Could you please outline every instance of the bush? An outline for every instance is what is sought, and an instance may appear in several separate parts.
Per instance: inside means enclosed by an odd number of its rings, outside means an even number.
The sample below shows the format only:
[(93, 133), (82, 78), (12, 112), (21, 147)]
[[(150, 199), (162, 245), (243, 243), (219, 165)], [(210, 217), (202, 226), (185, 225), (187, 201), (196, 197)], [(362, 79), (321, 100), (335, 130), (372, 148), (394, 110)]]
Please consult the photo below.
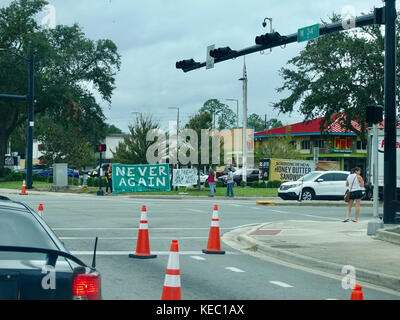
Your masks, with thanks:
[(205, 188), (209, 188), (209, 184), (206, 180), (204, 184)]
[(216, 186), (219, 187), (223, 187), (223, 182), (219, 180), (216, 182)]
[(267, 183), (264, 181), (260, 181), (258, 185), (259, 188), (267, 188)]
[(4, 181), (21, 181), (21, 183), (23, 179), (26, 179), (26, 177), (25, 173), (18, 172), (16, 171), (12, 171), (12, 172), (8, 174), (8, 175), (4, 177)]
[(254, 181), (252, 184), (252, 187), (255, 188), (259, 188), (259, 182), (258, 181)]
[(268, 181), (267, 186), (267, 188), (279, 188), (282, 182), (277, 180), (272, 180), (274, 181)]
[(246, 183), (243, 181), (241, 181), (240, 186), (244, 188), (245, 186), (246, 188)]
[(0, 167), (0, 177), (6, 177), (8, 175), (13, 171), (9, 168)]

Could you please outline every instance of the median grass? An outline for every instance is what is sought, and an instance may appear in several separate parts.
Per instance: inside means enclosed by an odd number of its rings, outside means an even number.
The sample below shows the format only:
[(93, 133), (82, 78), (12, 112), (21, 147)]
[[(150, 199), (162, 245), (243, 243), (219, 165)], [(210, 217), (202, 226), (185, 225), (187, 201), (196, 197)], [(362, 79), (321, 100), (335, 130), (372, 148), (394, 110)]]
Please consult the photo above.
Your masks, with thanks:
[[(182, 187), (177, 190), (158, 192), (147, 192), (125, 193), (122, 194), (126, 195), (130, 194), (135, 195), (177, 195), (200, 196), (209, 196), (210, 192), (209, 188), (201, 188), (200, 190), (196, 188), (182, 188)], [(253, 188), (249, 187), (245, 188), (241, 187), (234, 187), (234, 195), (241, 197), (277, 197), (277, 188)], [(89, 187), (85, 190), (83, 190), (76, 185), (70, 185), (70, 189), (66, 192), (79, 193), (95, 193), (100, 189), (97, 187)], [(0, 183), (0, 188), (13, 189), (21, 190), (22, 185), (21, 181), (4, 181)], [(33, 189), (45, 191), (50, 190), (52, 183), (40, 181), (33, 181)], [(226, 196), (226, 187), (217, 187), (216, 190), (215, 196)], [(105, 193), (105, 187), (102, 187), (102, 188)]]

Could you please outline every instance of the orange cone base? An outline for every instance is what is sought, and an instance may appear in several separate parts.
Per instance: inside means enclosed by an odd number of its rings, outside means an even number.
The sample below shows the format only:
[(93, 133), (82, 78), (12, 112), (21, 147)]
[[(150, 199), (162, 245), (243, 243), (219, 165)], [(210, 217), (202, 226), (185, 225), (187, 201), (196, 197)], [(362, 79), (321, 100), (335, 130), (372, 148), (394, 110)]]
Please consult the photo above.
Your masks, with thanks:
[(164, 286), (163, 289), (161, 300), (182, 300), (181, 295), (181, 287), (168, 287)]
[(152, 255), (148, 254), (150, 255), (133, 254), (129, 254), (130, 259), (131, 258), (146, 259), (156, 258), (158, 256), (156, 255)]
[(225, 254), (225, 251), (212, 251), (205, 249), (203, 249), (202, 252), (206, 254)]

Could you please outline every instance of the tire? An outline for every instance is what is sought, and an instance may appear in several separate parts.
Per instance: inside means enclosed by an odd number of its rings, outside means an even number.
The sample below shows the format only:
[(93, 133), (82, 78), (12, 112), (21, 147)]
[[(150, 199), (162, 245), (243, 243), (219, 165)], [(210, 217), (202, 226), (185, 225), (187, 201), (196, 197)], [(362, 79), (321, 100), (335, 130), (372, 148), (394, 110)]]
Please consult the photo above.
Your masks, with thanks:
[(303, 190), (302, 191), (301, 199), (306, 201), (309, 200), (314, 200), (315, 198), (315, 192), (311, 189), (307, 188)]

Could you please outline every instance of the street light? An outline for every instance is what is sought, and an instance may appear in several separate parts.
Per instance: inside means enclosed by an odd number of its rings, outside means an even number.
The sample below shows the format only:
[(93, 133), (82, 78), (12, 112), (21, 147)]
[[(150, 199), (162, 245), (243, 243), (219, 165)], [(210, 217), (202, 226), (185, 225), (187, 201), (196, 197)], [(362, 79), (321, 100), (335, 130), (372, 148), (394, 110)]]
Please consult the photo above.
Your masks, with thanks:
[(29, 59), (11, 50), (4, 48), (0, 48), (0, 52), (7, 52), (29, 63), (29, 76), (28, 80), (29, 86), (29, 91), (27, 96), (10, 95), (4, 94), (0, 94), (0, 99), (25, 100), (28, 104), (28, 122), (27, 145), (27, 165), (26, 188), (31, 190), (33, 181), (32, 176), (32, 170), (33, 148), (33, 137), (34, 115), (34, 72), (35, 54), (33, 53), (30, 54)]

